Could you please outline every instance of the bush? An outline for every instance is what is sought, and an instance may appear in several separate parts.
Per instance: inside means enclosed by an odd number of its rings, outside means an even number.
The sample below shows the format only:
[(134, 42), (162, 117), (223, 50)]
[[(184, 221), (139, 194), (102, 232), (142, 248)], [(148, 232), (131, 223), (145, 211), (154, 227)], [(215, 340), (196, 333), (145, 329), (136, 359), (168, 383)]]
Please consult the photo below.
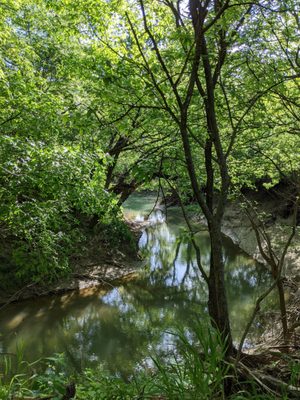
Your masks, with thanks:
[[(69, 147), (54, 145), (48, 145), (43, 142), (26, 141), (4, 135), (0, 140), (0, 199), (0, 252), (5, 255), (2, 260), (2, 277), (11, 275), (20, 282), (35, 282), (46, 278), (52, 280), (68, 272), (69, 264), (69, 257), (84, 237), (80, 215), (84, 215), (88, 218), (96, 215), (106, 225), (113, 221), (111, 229), (115, 229), (114, 240), (120, 240), (117, 235), (123, 235), (124, 228), (118, 220), (117, 216), (119, 211), (116, 199), (104, 190), (105, 176), (105, 166), (97, 161), (104, 155), (82, 150), (79, 146)], [(11, 274), (7, 273), (8, 264)]]

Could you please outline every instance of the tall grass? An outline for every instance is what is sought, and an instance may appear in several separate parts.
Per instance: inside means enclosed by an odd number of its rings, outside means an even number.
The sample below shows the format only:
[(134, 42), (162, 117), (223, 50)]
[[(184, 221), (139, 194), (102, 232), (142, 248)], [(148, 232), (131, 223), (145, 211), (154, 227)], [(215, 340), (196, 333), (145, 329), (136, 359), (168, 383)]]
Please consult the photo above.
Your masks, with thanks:
[[(71, 381), (76, 382), (76, 400), (132, 400), (141, 400), (145, 399), (160, 400), (168, 399), (173, 400), (221, 400), (225, 399), (236, 400), (271, 400), (275, 397), (260, 393), (255, 382), (243, 383), (235, 393), (230, 395), (226, 394), (226, 389), (228, 382), (236, 381), (233, 366), (224, 361), (225, 349), (219, 335), (212, 329), (196, 323), (192, 331), (187, 331), (182, 328), (170, 333), (174, 336), (178, 345), (176, 352), (163, 359), (153, 355), (153, 366), (147, 370), (138, 371), (125, 382), (120, 377), (111, 375), (100, 365), (95, 369), (86, 369), (82, 374), (71, 374), (66, 364), (64, 356), (59, 355), (43, 360), (44, 369), (42, 373), (36, 373), (36, 363), (32, 364), (21, 362), (18, 367), (20, 372), (14, 374), (10, 380), (0, 379), (0, 399), (5, 400), (27, 396), (34, 398), (46, 396), (54, 396), (53, 400), (60, 400), (64, 393), (66, 384)], [(291, 368), (293, 372), (291, 379), (295, 381), (299, 375), (299, 370), (298, 366)], [(7, 363), (5, 373), (11, 373), (12, 364)], [(289, 399), (282, 395), (281, 399)]]

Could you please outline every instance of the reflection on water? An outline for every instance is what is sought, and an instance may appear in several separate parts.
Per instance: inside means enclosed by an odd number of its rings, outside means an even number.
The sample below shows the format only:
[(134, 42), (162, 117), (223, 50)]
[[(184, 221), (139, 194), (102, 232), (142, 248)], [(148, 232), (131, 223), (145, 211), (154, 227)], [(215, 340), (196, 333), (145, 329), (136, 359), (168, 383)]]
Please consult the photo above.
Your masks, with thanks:
[[(185, 225), (179, 209), (168, 210), (168, 223), (164, 219), (162, 209), (154, 210), (151, 217), (160, 223), (145, 230), (140, 239), (139, 246), (146, 259), (146, 266), (142, 267), (139, 280), (110, 289), (88, 290), (79, 294), (74, 292), (63, 296), (48, 297), (9, 306), (0, 312), (0, 352), (16, 352), (17, 347), (23, 347), (24, 359), (31, 360), (51, 355), (56, 352), (65, 352), (73, 367), (79, 370), (83, 367), (101, 362), (112, 372), (125, 376), (130, 371), (140, 366), (151, 366), (151, 355), (156, 354), (162, 356), (173, 350), (176, 345), (176, 337), (166, 332), (176, 326), (189, 326), (196, 318), (206, 320), (206, 309), (207, 289), (197, 267), (194, 249), (185, 232)], [(250, 314), (255, 297), (269, 283), (269, 277), (265, 270), (225, 240), (224, 247), (224, 255), (226, 263), (226, 279), (229, 301), (233, 334), (235, 338), (239, 338)], [(134, 196), (128, 203), (126, 212), (132, 218), (141, 219), (151, 211), (155, 200), (152, 196), (146, 201), (144, 196)], [(208, 269), (210, 255), (208, 232), (202, 231), (197, 234), (196, 240), (201, 250), (201, 257), (204, 268)]]

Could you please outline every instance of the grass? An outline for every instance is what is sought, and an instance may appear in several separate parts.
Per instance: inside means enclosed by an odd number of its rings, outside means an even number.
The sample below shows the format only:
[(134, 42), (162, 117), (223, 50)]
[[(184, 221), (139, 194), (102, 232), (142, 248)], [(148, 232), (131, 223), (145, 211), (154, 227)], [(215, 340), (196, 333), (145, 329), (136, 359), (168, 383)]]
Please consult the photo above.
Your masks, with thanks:
[[(53, 400), (61, 400), (67, 384), (73, 381), (76, 385), (76, 400), (83, 400), (142, 400), (146, 399), (159, 400), (167, 399), (174, 400), (220, 400), (224, 399), (237, 400), (269, 400), (277, 398), (270, 394), (261, 392), (259, 385), (252, 381), (240, 383), (233, 366), (224, 361), (225, 350), (218, 334), (210, 328), (205, 328), (200, 324), (196, 324), (192, 333), (181, 329), (172, 333), (178, 339), (178, 351), (166, 360), (162, 360), (157, 357), (152, 358), (154, 367), (147, 370), (137, 372), (125, 382), (120, 377), (111, 375), (100, 365), (95, 369), (86, 369), (82, 374), (74, 374), (68, 369), (63, 354), (30, 364), (18, 359), (16, 369), (10, 379), (0, 379), (0, 400), (31, 398), (41, 399), (51, 395)], [(291, 383), (295, 383), (299, 377), (299, 365), (292, 365)], [(6, 360), (3, 364), (6, 377), (10, 375), (12, 366), (7, 355)], [(226, 394), (227, 382), (234, 383), (232, 387), (234, 393)], [(278, 398), (288, 400), (287, 396), (281, 394)], [(190, 344), (197, 342), (197, 346)], [(42, 367), (42, 372), (37, 372)]]

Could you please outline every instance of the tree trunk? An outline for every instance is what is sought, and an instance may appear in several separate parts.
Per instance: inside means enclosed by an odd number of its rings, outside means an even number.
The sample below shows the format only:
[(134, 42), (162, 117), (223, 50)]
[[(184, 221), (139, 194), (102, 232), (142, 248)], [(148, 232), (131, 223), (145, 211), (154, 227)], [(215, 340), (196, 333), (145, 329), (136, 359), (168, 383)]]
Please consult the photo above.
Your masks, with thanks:
[(216, 226), (210, 226), (209, 229), (211, 244), (211, 251), (210, 270), (208, 286), (209, 290), (208, 308), (210, 317), (212, 321), (213, 326), (215, 326), (220, 333), (226, 346), (226, 353), (231, 355), (234, 349), (232, 341), (227, 299), (224, 276), (224, 266), (222, 246), (222, 240), (220, 227)]
[(288, 338), (288, 330), (287, 319), (286, 304), (284, 294), (284, 290), (283, 285), (282, 278), (280, 278), (277, 283), (278, 294), (279, 298), (280, 308), (281, 319), (283, 335), (284, 341), (286, 342)]
[[(213, 198), (213, 187), (208, 187), (206, 191), (210, 194), (206, 202), (200, 190), (197, 179), (189, 141), (188, 133), (186, 127), (186, 115), (183, 114), (181, 128), (182, 141), (185, 154), (187, 169), (194, 195), (207, 220), (211, 243), (211, 254), (210, 271), (208, 283), (209, 298), (208, 303), (208, 309), (212, 324), (220, 333), (227, 350), (226, 351), (227, 355), (232, 354), (234, 350), (232, 340), (226, 294), (224, 278), (224, 266), (222, 245), (221, 222), (223, 214), (224, 207), (220, 208), (217, 218), (212, 211), (213, 206), (211, 202)], [(209, 158), (209, 151), (211, 154), (211, 147), (208, 146), (206, 165), (211, 169)], [(207, 179), (207, 184), (213, 185), (213, 172), (211, 171), (210, 179)], [(221, 195), (223, 199), (222, 206), (227, 195), (228, 187), (222, 189), (227, 191)]]

